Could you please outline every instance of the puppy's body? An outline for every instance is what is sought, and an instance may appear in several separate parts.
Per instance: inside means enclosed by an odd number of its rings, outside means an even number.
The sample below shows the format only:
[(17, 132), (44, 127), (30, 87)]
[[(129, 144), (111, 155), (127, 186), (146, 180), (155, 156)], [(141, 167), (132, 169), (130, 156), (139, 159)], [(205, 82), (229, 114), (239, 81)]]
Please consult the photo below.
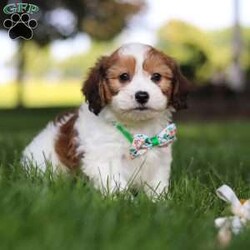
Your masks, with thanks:
[(150, 196), (158, 195), (167, 190), (169, 182), (171, 159), (171, 146), (165, 147), (155, 147), (135, 159), (131, 159), (129, 152), (130, 143), (120, 131), (114, 126), (115, 121), (121, 123), (133, 134), (145, 134), (152, 138), (171, 122), (171, 110), (182, 108), (186, 91), (182, 89), (185, 82), (173, 60), (147, 45), (133, 44), (121, 47), (109, 57), (103, 57), (91, 71), (83, 89), (88, 103), (81, 106), (77, 111), (65, 115), (53, 122), (49, 123), (45, 129), (25, 148), (23, 155), (23, 161), (26, 165), (31, 159), (41, 170), (45, 171), (47, 162), (51, 162), (54, 170), (66, 171), (72, 169), (80, 168), (83, 172), (94, 183), (95, 187), (105, 192), (110, 191), (124, 190), (130, 186), (143, 187), (146, 193)]

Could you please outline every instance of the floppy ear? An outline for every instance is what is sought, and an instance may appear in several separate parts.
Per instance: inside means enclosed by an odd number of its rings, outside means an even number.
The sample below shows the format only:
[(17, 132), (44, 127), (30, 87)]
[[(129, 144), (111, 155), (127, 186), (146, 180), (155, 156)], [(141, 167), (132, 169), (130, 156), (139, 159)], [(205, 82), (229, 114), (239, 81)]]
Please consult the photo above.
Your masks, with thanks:
[(187, 104), (187, 97), (189, 90), (190, 86), (189, 82), (182, 74), (178, 65), (174, 62), (173, 77), (173, 89), (171, 98), (170, 103), (175, 109), (176, 111), (181, 109), (185, 109), (188, 107)]
[(87, 102), (88, 102), (90, 111), (97, 115), (99, 114), (101, 110), (105, 105), (108, 101), (108, 96), (107, 98), (108, 91), (107, 87), (105, 83), (106, 79), (106, 69), (105, 65), (108, 57), (101, 57), (93, 68), (91, 68), (88, 76), (87, 79), (84, 83), (82, 90), (82, 92), (85, 96)]

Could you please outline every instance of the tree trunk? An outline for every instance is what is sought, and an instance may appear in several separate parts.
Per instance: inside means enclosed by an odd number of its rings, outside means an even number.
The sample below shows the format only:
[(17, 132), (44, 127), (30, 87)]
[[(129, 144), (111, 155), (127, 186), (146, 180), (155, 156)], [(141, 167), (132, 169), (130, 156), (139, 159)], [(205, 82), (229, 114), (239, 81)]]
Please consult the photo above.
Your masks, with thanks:
[(24, 44), (24, 40), (20, 39), (18, 43), (18, 47), (17, 62), (17, 78), (16, 76), (17, 84), (17, 108), (22, 108), (23, 106), (24, 87), (24, 81), (25, 63), (25, 57)]
[(240, 23), (240, 16), (239, 7), (240, 1), (238, 0), (233, 0), (234, 8), (234, 22), (233, 26), (232, 43), (232, 61), (231, 65), (229, 69), (229, 77), (228, 81), (229, 85), (234, 91), (239, 92), (243, 91), (245, 86), (244, 81), (244, 73), (241, 65), (240, 58), (243, 50), (243, 46), (241, 30)]

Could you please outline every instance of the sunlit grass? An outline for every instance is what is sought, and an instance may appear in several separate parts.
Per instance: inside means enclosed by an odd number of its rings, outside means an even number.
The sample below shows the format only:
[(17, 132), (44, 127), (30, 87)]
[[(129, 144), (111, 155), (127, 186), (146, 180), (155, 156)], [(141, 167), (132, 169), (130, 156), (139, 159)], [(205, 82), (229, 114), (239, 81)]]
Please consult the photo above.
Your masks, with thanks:
[(16, 106), (17, 100), (17, 93), (18, 89), (17, 88), (17, 84), (16, 84), (12, 82), (7, 84), (0, 84), (0, 107), (3, 108), (12, 108)]
[[(22, 94), (23, 105), (26, 107), (37, 107), (70, 106), (74, 106), (78, 105), (82, 102), (83, 98), (81, 92), (81, 88), (82, 84), (80, 80), (71, 79), (70, 80), (58, 81), (47, 81), (37, 80), (33, 82), (29, 81), (25, 83), (23, 87)], [(17, 83), (11, 82), (13, 83), (4, 84), (0, 85), (0, 108), (12, 108), (17, 105), (18, 95), (18, 87)]]

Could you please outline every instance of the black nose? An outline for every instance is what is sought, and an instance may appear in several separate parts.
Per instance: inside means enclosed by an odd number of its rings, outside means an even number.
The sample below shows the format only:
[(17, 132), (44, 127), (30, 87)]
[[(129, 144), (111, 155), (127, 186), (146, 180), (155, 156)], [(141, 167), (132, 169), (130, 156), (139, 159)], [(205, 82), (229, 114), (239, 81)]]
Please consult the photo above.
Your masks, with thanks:
[(143, 91), (139, 91), (135, 93), (135, 98), (137, 102), (141, 104), (145, 104), (149, 99), (149, 95), (148, 92)]

